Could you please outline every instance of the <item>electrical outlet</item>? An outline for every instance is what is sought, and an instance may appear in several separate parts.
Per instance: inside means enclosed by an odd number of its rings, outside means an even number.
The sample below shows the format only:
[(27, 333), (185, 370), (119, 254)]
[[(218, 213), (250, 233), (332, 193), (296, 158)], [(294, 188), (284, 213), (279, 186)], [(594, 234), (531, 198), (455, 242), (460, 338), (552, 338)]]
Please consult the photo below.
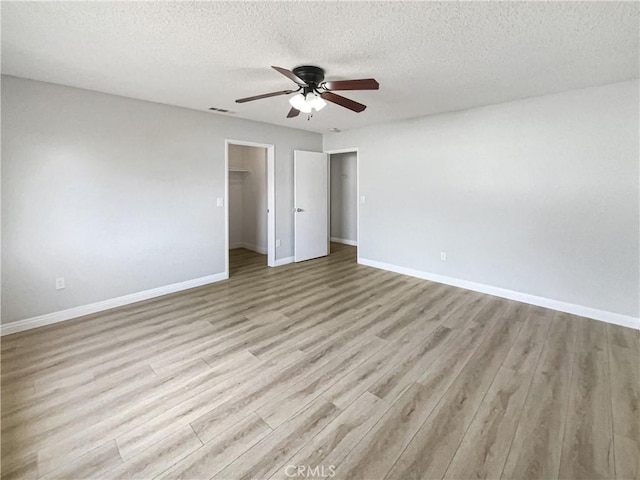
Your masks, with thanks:
[(440, 257), (441, 261), (446, 261), (446, 252), (440, 252)]
[(276, 239), (276, 248), (280, 247), (281, 246), (281, 242), (280, 239)]
[(56, 278), (55, 283), (55, 288), (58, 290), (64, 289), (65, 287), (65, 279), (62, 277), (58, 277), (60, 278)]

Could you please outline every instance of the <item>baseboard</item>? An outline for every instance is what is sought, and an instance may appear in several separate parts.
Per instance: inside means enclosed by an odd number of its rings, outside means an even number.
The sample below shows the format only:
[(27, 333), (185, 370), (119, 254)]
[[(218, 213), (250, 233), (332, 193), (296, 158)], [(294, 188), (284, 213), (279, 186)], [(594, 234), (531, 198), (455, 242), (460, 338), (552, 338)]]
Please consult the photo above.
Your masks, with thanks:
[(330, 241), (333, 242), (344, 244), (352, 246), (357, 246), (357, 242), (353, 240), (339, 238), (337, 237), (330, 237)]
[(640, 318), (615, 313), (575, 304), (573, 304), (496, 287), (440, 275), (358, 257), (358, 263), (364, 265), (406, 275), (470, 290), (555, 310), (635, 329), (640, 329)]
[(264, 248), (253, 244), (247, 243), (242, 243), (237, 243), (229, 246), (230, 251), (231, 249), (244, 248), (258, 253), (266, 255), (267, 253), (267, 249), (265, 246)]
[(292, 255), (291, 257), (288, 257), (280, 259), (276, 259), (276, 262), (275, 260), (274, 265), (275, 267), (285, 265), (291, 263), (293, 263), (295, 259)]
[(131, 294), (86, 305), (79, 306), (64, 310), (0, 325), (0, 335), (7, 335), (39, 327), (64, 321), (99, 312), (145, 300), (193, 288), (227, 279), (229, 275), (225, 272), (169, 285)]
[(267, 254), (267, 249), (268, 248), (244, 242), (241, 246), (246, 249), (265, 255)]

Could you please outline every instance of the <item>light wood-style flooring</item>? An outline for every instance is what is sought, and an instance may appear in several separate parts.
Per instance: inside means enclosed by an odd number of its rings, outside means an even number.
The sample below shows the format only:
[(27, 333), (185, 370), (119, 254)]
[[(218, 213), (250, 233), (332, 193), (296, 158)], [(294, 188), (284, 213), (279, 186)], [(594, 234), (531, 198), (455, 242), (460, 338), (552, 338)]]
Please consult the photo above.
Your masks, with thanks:
[(2, 479), (250, 479), (335, 478), (343, 479), (486, 478), (553, 479), (640, 478), (640, 345), (637, 331), (362, 266), (356, 264), (354, 248), (333, 244), (330, 257), (269, 269), (263, 256), (244, 250), (233, 250), (231, 280), (2, 338)]

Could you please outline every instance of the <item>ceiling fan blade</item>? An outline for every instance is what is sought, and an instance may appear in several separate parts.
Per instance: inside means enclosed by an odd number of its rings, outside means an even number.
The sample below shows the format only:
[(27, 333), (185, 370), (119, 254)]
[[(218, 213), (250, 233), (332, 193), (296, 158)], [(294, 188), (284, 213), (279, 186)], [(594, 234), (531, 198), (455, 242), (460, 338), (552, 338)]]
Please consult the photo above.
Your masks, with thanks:
[(234, 102), (239, 103), (243, 103), (247, 102), (275, 96), (284, 95), (289, 94), (294, 92), (296, 90), (284, 90), (282, 91), (274, 92), (255, 96), (238, 99)]
[(367, 107), (364, 105), (342, 96), (336, 94), (331, 92), (324, 92), (319, 95), (325, 100), (337, 104), (358, 113), (364, 111)]
[(300, 111), (292, 107), (287, 115), (287, 118), (292, 118), (298, 116), (300, 113)]
[(379, 90), (379, 84), (376, 80), (372, 78), (367, 79), (345, 80), (324, 82), (322, 86), (328, 90)]
[(301, 86), (308, 86), (308, 84), (301, 79), (291, 71), (283, 68), (282, 67), (272, 66), (273, 70), (274, 69), (291, 80), (297, 84)]

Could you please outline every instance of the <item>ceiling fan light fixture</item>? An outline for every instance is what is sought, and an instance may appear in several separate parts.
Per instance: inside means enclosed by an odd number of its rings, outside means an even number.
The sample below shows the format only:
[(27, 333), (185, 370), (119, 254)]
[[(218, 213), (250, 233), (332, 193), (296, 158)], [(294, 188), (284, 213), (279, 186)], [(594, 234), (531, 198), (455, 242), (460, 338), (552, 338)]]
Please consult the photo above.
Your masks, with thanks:
[(306, 102), (304, 102), (299, 109), (302, 113), (307, 113), (307, 114), (312, 112), (312, 107), (310, 103)]
[(298, 110), (303, 111), (302, 109), (305, 108), (306, 102), (305, 96), (303, 94), (299, 93), (289, 99), (289, 102), (292, 107)]
[(316, 110), (318, 111), (324, 108), (327, 104), (327, 102), (323, 99), (321, 97), (317, 97), (316, 106)]
[(306, 100), (308, 104), (317, 111), (319, 111), (322, 109), (326, 106), (326, 102), (319, 96), (313, 93), (308, 93), (307, 96)]
[(309, 92), (304, 95), (300, 93), (290, 98), (289, 102), (292, 107), (298, 110), (303, 113), (310, 113), (314, 110), (319, 111), (326, 106), (326, 102), (313, 92)]

